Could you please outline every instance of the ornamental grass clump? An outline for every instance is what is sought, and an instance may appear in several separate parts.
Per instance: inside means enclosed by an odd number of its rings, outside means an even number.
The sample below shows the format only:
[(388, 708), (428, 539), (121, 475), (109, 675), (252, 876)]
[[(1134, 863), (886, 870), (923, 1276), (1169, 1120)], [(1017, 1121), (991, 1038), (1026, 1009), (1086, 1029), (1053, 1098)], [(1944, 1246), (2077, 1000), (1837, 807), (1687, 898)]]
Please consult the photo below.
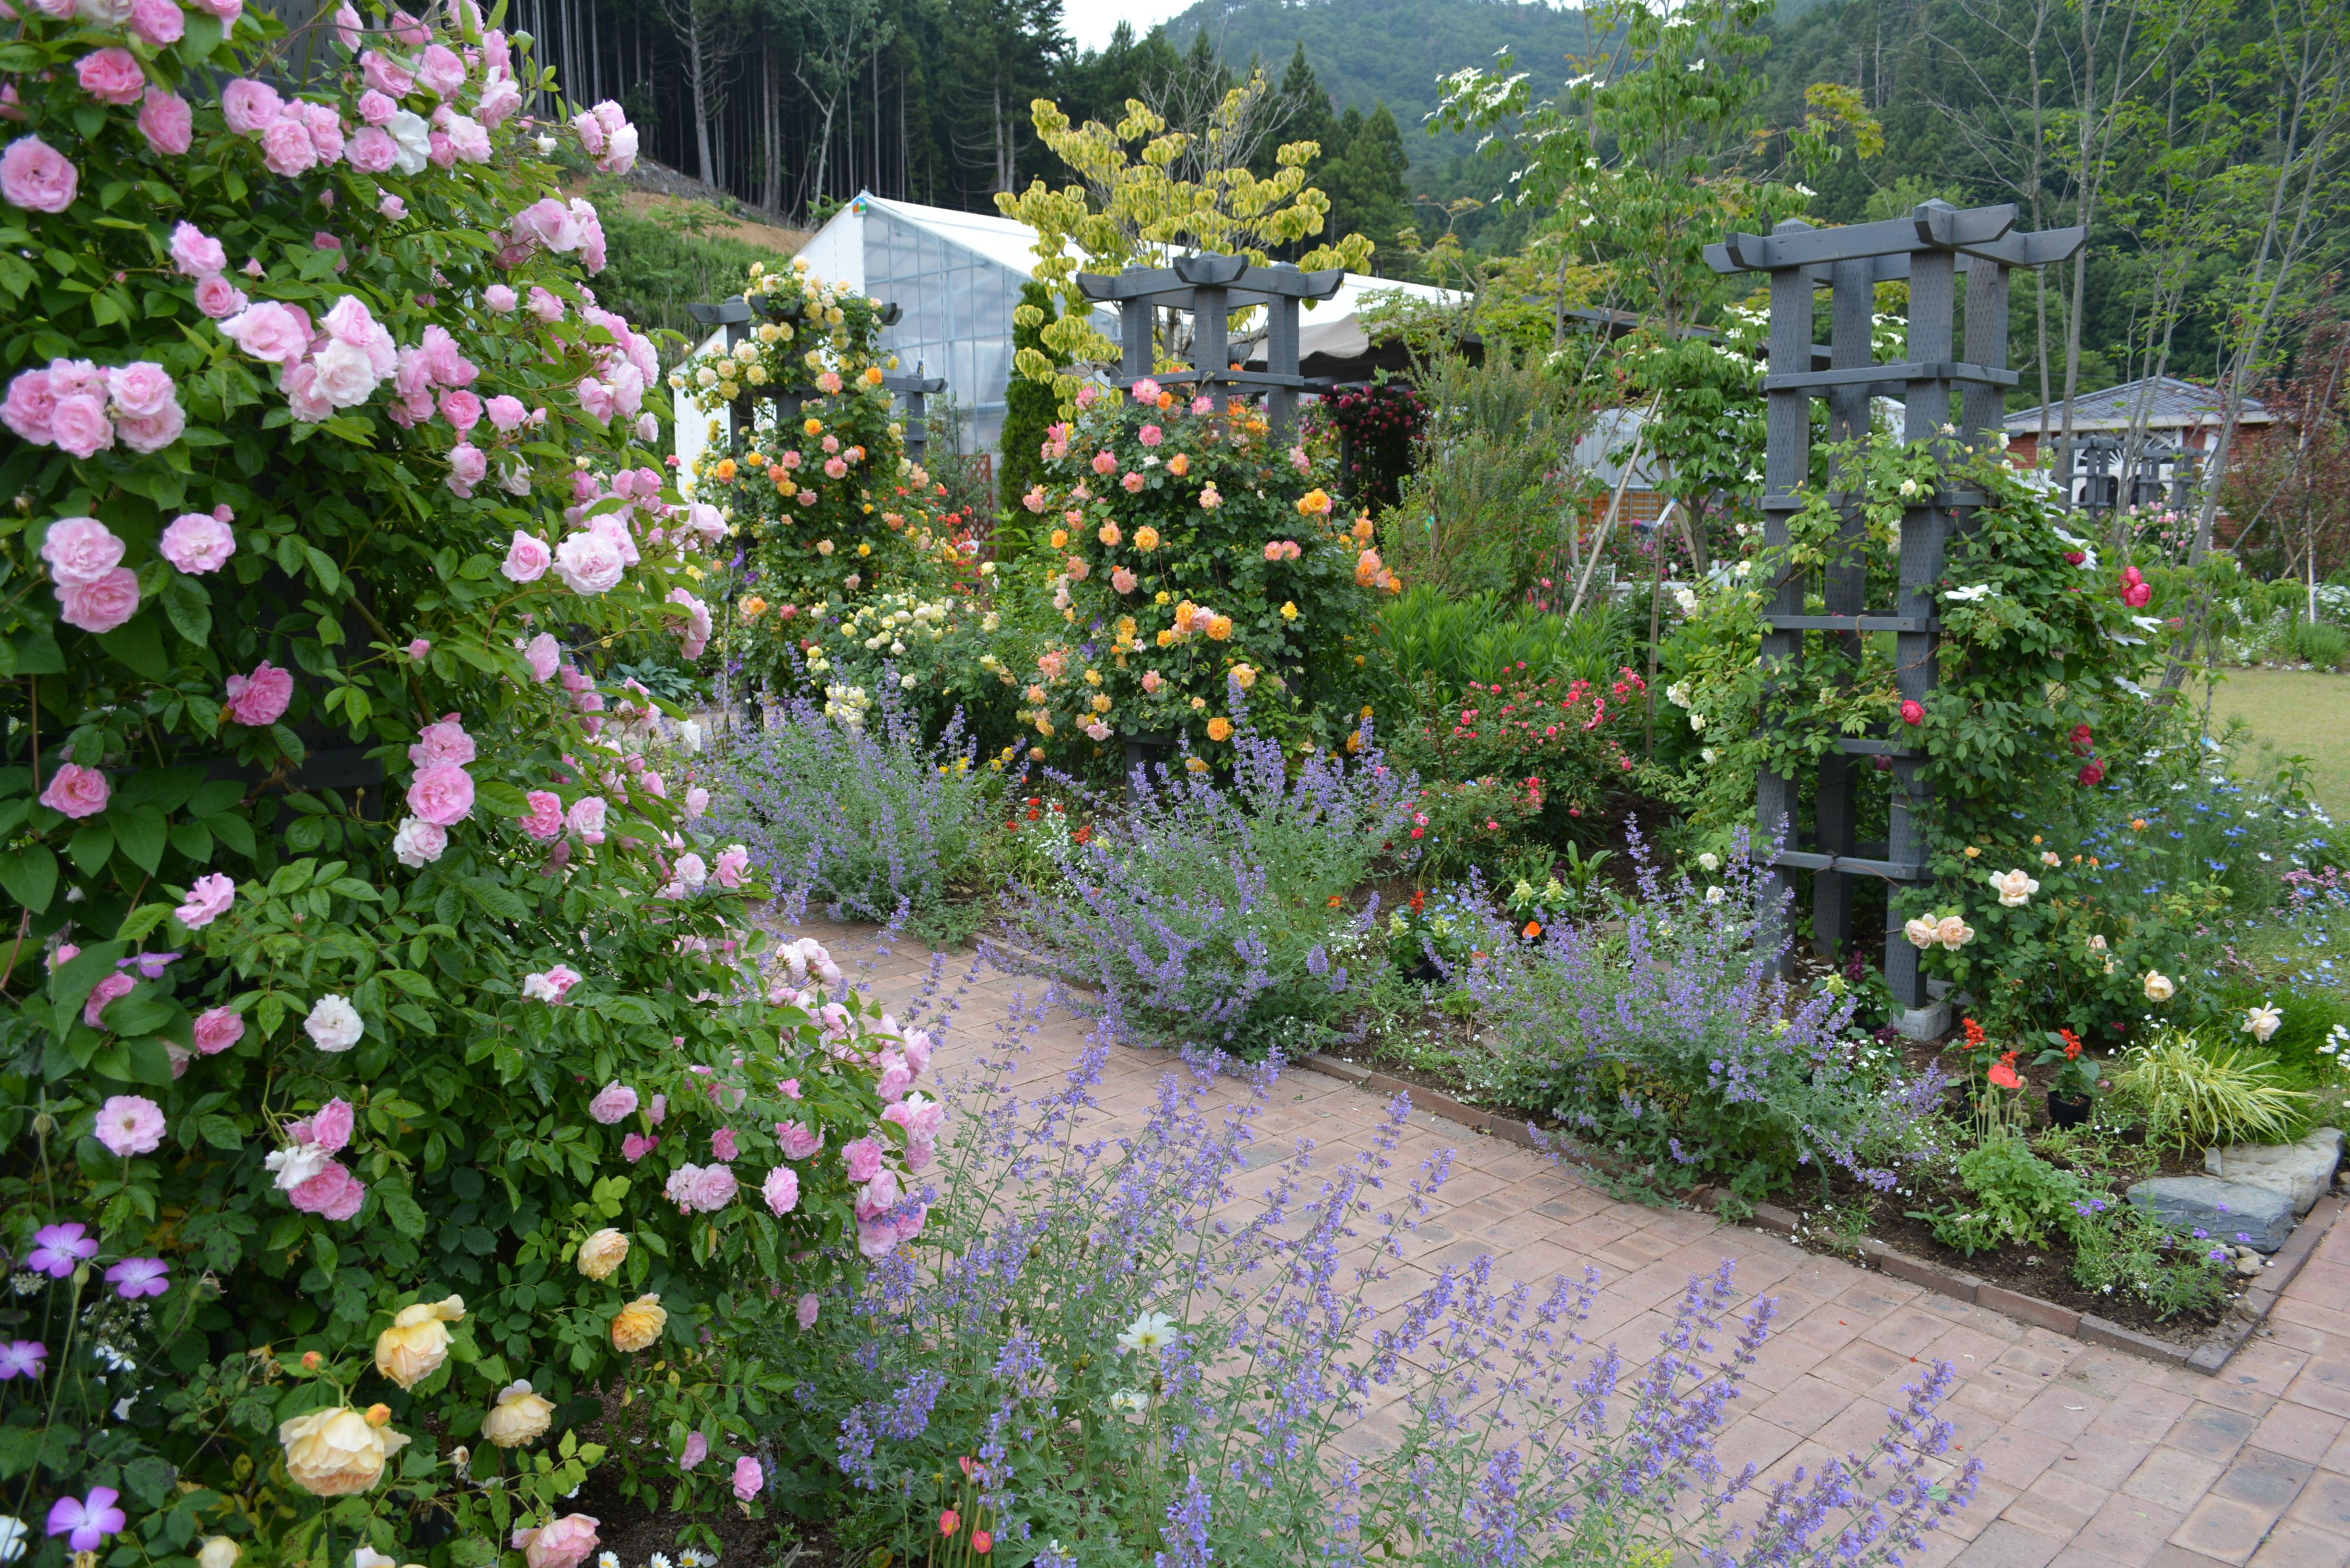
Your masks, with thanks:
[(715, 765), (713, 819), (749, 847), (752, 862), (786, 899), (816, 898), (835, 918), (903, 923), (929, 940), (968, 938), (979, 914), (951, 904), (951, 888), (973, 863), (989, 805), (992, 774), (978, 766), (958, 713), (934, 742), (924, 741), (919, 718), (885, 681), (877, 703), (827, 702), (795, 695), (784, 701), (776, 722), (736, 741)]
[(1107, 1050), (1097, 1044), (1030, 1100), (1003, 1090), (1022, 1064), (1015, 1021), (964, 1100), (930, 1231), (827, 1305), (813, 1332), (782, 1336), (775, 1355), (796, 1385), (775, 1418), (778, 1449), (807, 1454), (795, 1483), (854, 1552), (959, 1563), (976, 1521), (1009, 1562), (1277, 1568), (1403, 1561), (1473, 1568), (1702, 1561), (1733, 1566), (1896, 1561), (1970, 1500), (1982, 1465), (1949, 1457), (1953, 1429), (1932, 1412), (1954, 1377), (1947, 1362), (1920, 1368), (1874, 1448), (1774, 1481), (1720, 1464), (1713, 1448), (1773, 1321), (1775, 1303), (1758, 1300), (1734, 1325), (1731, 1265), (1690, 1280), (1653, 1355), (1638, 1366), (1583, 1338), (1598, 1277), (1508, 1283), (1491, 1257), (1443, 1266), (1427, 1289), (1395, 1300), (1386, 1287), (1451, 1158), (1440, 1151), (1407, 1177), (1393, 1168), (1409, 1104), (1399, 1096), (1363, 1149), (1326, 1163), (1305, 1147), (1268, 1168), (1251, 1128), (1276, 1085), (1276, 1068), (1252, 1069), (1247, 1097), (1217, 1109), (1209, 1064), (1166, 1074), (1141, 1125), (1116, 1133), (1096, 1101)]
[(1650, 1180), (1675, 1189), (1711, 1179), (1750, 1201), (1799, 1173), (1825, 1182), (1831, 1167), (1881, 1191), (1893, 1186), (1911, 1130), (1937, 1107), (1948, 1082), (1937, 1065), (1906, 1078), (1896, 1062), (1848, 1030), (1854, 1002), (1829, 994), (1804, 997), (1777, 972), (1790, 940), (1764, 877), (1742, 838), (1702, 882), (1661, 877), (1636, 825), (1627, 830), (1641, 897), (1627, 906), (1620, 931), (1600, 923), (1555, 923), (1530, 942), (1496, 919), (1469, 977), (1504, 1053), (1516, 1101), (1548, 1112), (1563, 1125), (1565, 1141), (1638, 1162)]
[(916, 1140), (890, 1119), (926, 1044), (845, 991), (829, 960), (763, 980), (745, 849), (708, 829), (704, 792), (649, 750), (654, 705), (598, 670), (607, 650), (674, 636), (690, 659), (712, 631), (700, 587), (725, 524), (666, 484), (654, 344), (594, 299), (606, 244), (593, 206), (564, 193), (555, 147), (623, 172), (637, 139), (616, 104), (534, 124), (520, 112), (542, 79), (526, 49), (463, 2), (432, 14), (321, 8), (294, 37), (278, 16), (230, 0), (16, 11), (0, 143), (0, 298), (14, 329), (0, 350), (5, 618), (0, 618), (0, 885), (8, 896), (0, 979), (0, 1251), (13, 1266), (0, 1395), (1, 1556), (53, 1568), (83, 1552), (164, 1563), (342, 1561), (357, 1544), (405, 1563), (454, 1532), (456, 1563), (575, 1568), (595, 1547), (597, 1522), (564, 1504), (599, 1455), (577, 1431), (611, 1393), (659, 1408), (743, 1382), (723, 1342), (681, 1379), (671, 1360), (715, 1324), (748, 1324), (909, 1233)]
[(1377, 905), (1357, 911), (1347, 900), (1382, 858), (1406, 845), (1408, 783), (1388, 767), (1363, 722), (1356, 755), (1313, 753), (1286, 768), (1278, 742), (1253, 730), (1238, 682), (1226, 694), (1234, 720), (1232, 775), (1222, 779), (1187, 748), (1181, 767), (1136, 770), (1124, 802), (1098, 815), (1092, 832), (1063, 857), (1055, 878), (1014, 888), (1012, 929), (1038, 954), (1098, 990), (1100, 1015), (1114, 1036), (1137, 1043), (1201, 1044), (1251, 1058), (1311, 1047), (1320, 1037), (1354, 977), (1329, 958), (1330, 940), (1349, 925), (1367, 930)]

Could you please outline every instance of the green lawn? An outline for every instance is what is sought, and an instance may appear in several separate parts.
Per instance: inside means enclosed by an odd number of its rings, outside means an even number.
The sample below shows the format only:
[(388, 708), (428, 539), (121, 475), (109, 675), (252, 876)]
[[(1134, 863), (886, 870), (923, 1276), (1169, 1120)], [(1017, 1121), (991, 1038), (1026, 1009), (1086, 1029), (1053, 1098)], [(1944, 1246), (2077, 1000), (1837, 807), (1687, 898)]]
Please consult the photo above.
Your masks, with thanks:
[(2320, 803), (2338, 818), (2350, 814), (2350, 676), (2308, 671), (2241, 669), (2230, 671), (2210, 695), (2215, 730), (2229, 718), (2241, 718), (2256, 740), (2245, 761), (2257, 767), (2296, 753), (2310, 759), (2312, 787)]

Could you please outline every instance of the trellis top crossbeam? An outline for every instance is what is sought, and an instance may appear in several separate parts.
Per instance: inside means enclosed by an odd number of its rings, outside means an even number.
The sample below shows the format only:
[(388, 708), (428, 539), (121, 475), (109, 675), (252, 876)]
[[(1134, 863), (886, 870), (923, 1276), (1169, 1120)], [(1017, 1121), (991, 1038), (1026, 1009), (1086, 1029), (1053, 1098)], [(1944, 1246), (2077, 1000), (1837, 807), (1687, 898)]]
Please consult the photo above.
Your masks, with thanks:
[(2012, 267), (2037, 267), (2071, 257), (2086, 240), (2086, 229), (2075, 228), (2020, 234), (2012, 233), (2018, 208), (2012, 203), (1961, 210), (1938, 201), (1920, 204), (1906, 218), (1814, 230), (1788, 230), (1766, 235), (1733, 233), (1705, 250), (1708, 262), (1717, 272), (1780, 271), (1799, 267), (1812, 270), (1814, 282), (1827, 283), (1827, 269), (1839, 263), (1871, 262), (1879, 280), (1908, 275), (1908, 257), (1919, 252), (1953, 252), (1961, 264), (1973, 257)]
[(1343, 268), (1306, 273), (1290, 265), (1257, 265), (1238, 255), (1205, 254), (1177, 258), (1170, 268), (1134, 268), (1119, 275), (1080, 274), (1076, 281), (1087, 299), (1121, 304), (1128, 301), (1191, 308), (1193, 290), (1203, 288), (1223, 289), (1226, 308), (1265, 304), (1275, 298), (1320, 301), (1335, 296), (1345, 278)]

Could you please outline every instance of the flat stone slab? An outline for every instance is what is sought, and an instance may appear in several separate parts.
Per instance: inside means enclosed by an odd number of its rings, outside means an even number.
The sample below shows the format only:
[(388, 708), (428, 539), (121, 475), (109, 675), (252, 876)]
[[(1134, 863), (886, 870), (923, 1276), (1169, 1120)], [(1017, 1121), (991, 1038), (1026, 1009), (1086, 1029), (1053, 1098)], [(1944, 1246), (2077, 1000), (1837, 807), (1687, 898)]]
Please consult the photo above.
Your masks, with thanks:
[[(2292, 1199), (2283, 1193), (2208, 1176), (2156, 1178), (2132, 1186), (2127, 1194), (2130, 1202), (2169, 1227), (2184, 1231), (2201, 1230), (2216, 1242), (2248, 1245), (2261, 1252), (2272, 1252), (2282, 1247), (2294, 1226), (2296, 1214)], [(2249, 1238), (2239, 1244), (2239, 1235)]]
[(2291, 1199), (2296, 1214), (2305, 1216), (2320, 1197), (2329, 1190), (2344, 1152), (2345, 1134), (2341, 1128), (2320, 1127), (2294, 1144), (2273, 1146), (2234, 1145), (2206, 1150), (2205, 1168), (2209, 1174), (2232, 1183), (2275, 1191)]

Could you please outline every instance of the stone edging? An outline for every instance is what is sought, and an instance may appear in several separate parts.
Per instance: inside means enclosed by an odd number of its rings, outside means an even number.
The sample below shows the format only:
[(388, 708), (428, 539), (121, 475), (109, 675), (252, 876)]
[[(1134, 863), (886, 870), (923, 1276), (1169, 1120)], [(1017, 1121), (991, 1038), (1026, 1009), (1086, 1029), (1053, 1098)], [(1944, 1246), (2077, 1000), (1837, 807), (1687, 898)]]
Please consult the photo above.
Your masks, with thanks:
[[(2260, 1325), (2340, 1215), (2345, 1200), (2328, 1194), (2299, 1222), (2260, 1278), (2199, 1346), (2179, 1345), (1912, 1256), (1869, 1238), (1856, 1247), (1863, 1263), (1899, 1279), (2060, 1334), (2207, 1374), (2215, 1376)], [(1414, 1106), (1475, 1132), (1539, 1149), (1525, 1123), (1375, 1070), (1317, 1053), (1295, 1058), (1295, 1064), (1382, 1095), (1408, 1094)], [(1758, 1228), (1793, 1236), (1800, 1216), (1775, 1204), (1758, 1203), (1750, 1218)], [(1721, 1198), (1707, 1189), (1693, 1196), (1693, 1207), (1718, 1210)]]

